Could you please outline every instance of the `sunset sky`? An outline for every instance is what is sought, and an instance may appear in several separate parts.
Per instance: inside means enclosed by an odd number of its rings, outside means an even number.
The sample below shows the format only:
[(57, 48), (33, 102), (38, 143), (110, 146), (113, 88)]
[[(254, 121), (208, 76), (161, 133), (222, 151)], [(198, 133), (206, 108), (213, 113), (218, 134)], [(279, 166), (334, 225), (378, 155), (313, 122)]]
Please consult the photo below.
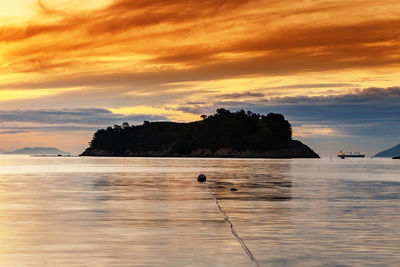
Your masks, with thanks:
[(28, 146), (53, 146), (75, 153), (81, 152), (87, 145), (96, 129), (127, 121), (133, 124), (140, 124), (145, 120), (198, 121), (200, 114), (210, 114), (220, 107), (233, 110), (244, 109), (262, 113), (277, 112), (284, 114), (293, 126), (295, 138), (306, 143), (323, 156), (334, 155), (338, 150), (376, 152), (400, 143), (400, 1), (390, 0), (375, 1), (261, 0), (201, 1), (161, 0), (2, 0), (0, 4), (0, 148), (6, 150)]

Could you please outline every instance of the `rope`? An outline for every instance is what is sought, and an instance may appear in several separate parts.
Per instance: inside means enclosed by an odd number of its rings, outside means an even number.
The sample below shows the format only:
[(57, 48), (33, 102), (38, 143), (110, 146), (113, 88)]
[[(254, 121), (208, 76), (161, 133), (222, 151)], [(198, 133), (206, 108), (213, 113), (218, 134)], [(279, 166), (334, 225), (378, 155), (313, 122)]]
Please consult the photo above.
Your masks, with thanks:
[(214, 200), (219, 210), (224, 217), (225, 222), (229, 224), (232, 233), (238, 241), (245, 252), (249, 257), (252, 262), (258, 267), (260, 267), (260, 265), (252, 253), (243, 240), (238, 234), (233, 225), (233, 224), (230, 219), (226, 212), (223, 210), (219, 203), (217, 199), (212, 192), (208, 186), (206, 187), (209, 192)]

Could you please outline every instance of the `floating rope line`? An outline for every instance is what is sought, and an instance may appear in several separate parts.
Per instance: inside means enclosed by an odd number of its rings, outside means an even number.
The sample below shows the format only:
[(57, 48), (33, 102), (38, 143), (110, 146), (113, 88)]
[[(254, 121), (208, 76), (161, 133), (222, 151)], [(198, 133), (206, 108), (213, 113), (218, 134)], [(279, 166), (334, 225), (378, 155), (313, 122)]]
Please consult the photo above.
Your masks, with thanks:
[(245, 252), (256, 266), (260, 267), (260, 265), (250, 250), (245, 243), (240, 237), (236, 231), (229, 217), (225, 211), (223, 210), (218, 201), (218, 199), (217, 199), (207, 185), (207, 189), (211, 195), (215, 202), (219, 210), (224, 217), (225, 222), (229, 224), (232, 233), (238, 241)]

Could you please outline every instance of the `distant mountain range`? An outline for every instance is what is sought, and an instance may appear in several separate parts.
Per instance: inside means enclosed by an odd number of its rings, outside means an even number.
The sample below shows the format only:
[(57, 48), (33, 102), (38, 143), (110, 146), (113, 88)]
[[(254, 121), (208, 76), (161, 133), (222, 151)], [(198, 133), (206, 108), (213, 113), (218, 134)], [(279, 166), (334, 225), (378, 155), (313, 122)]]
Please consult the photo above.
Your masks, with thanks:
[(391, 148), (378, 153), (373, 157), (388, 157), (392, 158), (395, 157), (400, 156), (400, 144)]
[(35, 154), (42, 155), (47, 155), (70, 154), (70, 153), (62, 151), (56, 148), (52, 147), (26, 147), (14, 151), (2, 153), (5, 154), (9, 154), (28, 155), (37, 155)]

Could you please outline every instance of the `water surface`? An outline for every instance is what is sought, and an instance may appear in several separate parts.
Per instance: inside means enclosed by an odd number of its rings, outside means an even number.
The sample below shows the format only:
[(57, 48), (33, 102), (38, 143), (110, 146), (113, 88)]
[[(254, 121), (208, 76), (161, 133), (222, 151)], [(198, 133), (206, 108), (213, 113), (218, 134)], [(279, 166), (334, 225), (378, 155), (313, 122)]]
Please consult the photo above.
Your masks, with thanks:
[[(20, 156), (1, 156), (0, 161), (0, 266), (250, 266), (254, 265), (234, 235), (215, 203), (216, 198), (234, 226), (234, 228), (261, 266), (360, 266), (375, 265), (396, 266), (400, 260), (400, 230), (398, 226), (400, 219), (400, 161), (386, 159), (301, 159), (285, 160), (249, 159), (123, 158), (39, 158)], [(198, 173), (206, 173), (208, 180), (205, 184), (196, 183)], [(233, 187), (238, 188), (237, 192), (229, 191)]]

